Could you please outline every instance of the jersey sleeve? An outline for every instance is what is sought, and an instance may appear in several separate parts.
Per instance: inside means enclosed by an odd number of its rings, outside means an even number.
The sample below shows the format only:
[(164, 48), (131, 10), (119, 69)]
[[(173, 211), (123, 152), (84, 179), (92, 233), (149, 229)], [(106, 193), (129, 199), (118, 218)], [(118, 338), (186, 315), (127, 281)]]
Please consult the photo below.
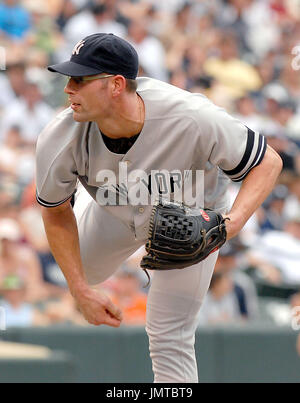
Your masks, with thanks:
[(244, 145), (242, 151), (241, 155), (240, 153), (241, 159), (238, 165), (232, 169), (223, 169), (223, 171), (232, 181), (237, 182), (242, 181), (247, 175), (255, 166), (259, 165), (263, 158), (266, 150), (267, 144), (266, 138), (261, 134), (252, 130), (246, 126), (247, 136), (243, 143)]
[(39, 204), (45, 207), (56, 207), (63, 203), (71, 197), (75, 191), (78, 174), (77, 176), (76, 166), (73, 154), (72, 142), (62, 129), (59, 119), (56, 119), (48, 125), (40, 135), (37, 142), (36, 153), (36, 198)]
[(239, 120), (234, 118), (221, 108), (214, 106), (209, 106), (205, 112), (205, 116), (202, 121), (202, 125), (198, 124), (201, 134), (201, 147), (206, 148), (208, 153), (207, 158), (212, 164), (218, 166), (232, 181), (237, 182), (242, 181), (253, 168), (260, 164), (265, 154), (267, 145), (266, 138), (261, 134), (249, 128)]

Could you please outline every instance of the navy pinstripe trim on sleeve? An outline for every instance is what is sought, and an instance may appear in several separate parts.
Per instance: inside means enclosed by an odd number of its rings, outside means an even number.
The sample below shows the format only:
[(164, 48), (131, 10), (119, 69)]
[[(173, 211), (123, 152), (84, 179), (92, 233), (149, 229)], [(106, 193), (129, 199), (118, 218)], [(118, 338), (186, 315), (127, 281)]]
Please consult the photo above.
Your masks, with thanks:
[(259, 143), (257, 151), (252, 163), (249, 167), (246, 172), (239, 176), (234, 178), (230, 178), (233, 180), (231, 181), (237, 182), (242, 181), (255, 166), (259, 165), (263, 158), (264, 157), (267, 145), (267, 143), (265, 137), (261, 135), (259, 135)]
[(231, 176), (233, 176), (237, 174), (242, 171), (246, 166), (250, 158), (254, 143), (255, 138), (255, 134), (252, 130), (247, 127), (248, 131), (246, 148), (245, 152), (241, 161), (236, 168), (235, 168), (231, 170), (225, 170), (223, 171), (226, 175)]
[(243, 156), (240, 162), (237, 167), (231, 170), (226, 170), (222, 171), (234, 182), (238, 182), (244, 179), (251, 170), (251, 169), (260, 164), (264, 156), (266, 149), (267, 145), (266, 138), (260, 134), (256, 132), (256, 133), (247, 127), (247, 139), (246, 148)]
[(70, 198), (71, 198), (72, 195), (69, 196), (63, 200), (59, 202), (48, 202), (40, 198), (39, 197), (37, 193), (36, 194), (36, 199), (39, 204), (45, 207), (51, 208), (52, 207), (56, 207), (62, 204)]
[(238, 182), (244, 179), (248, 174), (251, 170), (251, 169), (260, 164), (265, 154), (267, 144), (266, 140), (264, 136), (260, 135), (259, 140), (259, 146), (252, 164), (250, 166), (244, 174), (236, 178), (232, 179), (234, 182)]

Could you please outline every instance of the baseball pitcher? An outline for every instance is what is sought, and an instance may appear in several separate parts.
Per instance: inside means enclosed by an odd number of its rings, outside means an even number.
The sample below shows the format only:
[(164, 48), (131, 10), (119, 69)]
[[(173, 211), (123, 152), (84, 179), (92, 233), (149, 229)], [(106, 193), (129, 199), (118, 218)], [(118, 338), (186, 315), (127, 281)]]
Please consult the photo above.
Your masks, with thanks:
[[(69, 77), (65, 90), (71, 106), (58, 114), (41, 133), (38, 139), (36, 155), (36, 174), (37, 200), (41, 204), (44, 223), (51, 250), (65, 276), (71, 292), (87, 321), (95, 325), (104, 324), (117, 327), (122, 323), (122, 313), (107, 296), (94, 287), (112, 275), (123, 261), (144, 244), (147, 252), (141, 263), (142, 268), (152, 273), (151, 284), (148, 296), (146, 330), (148, 335), (155, 382), (198, 382), (197, 366), (194, 349), (194, 341), (198, 313), (209, 286), (220, 246), (227, 240), (235, 236), (271, 191), (282, 168), (281, 158), (267, 145), (264, 137), (234, 118), (200, 94), (190, 93), (161, 81), (145, 77), (138, 77), (138, 59), (136, 51), (128, 42), (112, 34), (98, 33), (85, 38), (76, 45), (69, 61), (51, 66), (49, 70)], [(227, 190), (230, 181), (242, 181), (241, 187), (234, 203), (230, 205)], [(74, 210), (71, 202), (75, 198)]]

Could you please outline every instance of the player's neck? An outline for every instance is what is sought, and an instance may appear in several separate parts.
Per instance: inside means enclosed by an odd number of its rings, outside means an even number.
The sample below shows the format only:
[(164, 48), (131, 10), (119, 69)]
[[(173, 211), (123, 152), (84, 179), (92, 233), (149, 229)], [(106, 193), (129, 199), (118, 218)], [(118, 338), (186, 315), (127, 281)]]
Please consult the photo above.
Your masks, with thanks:
[(101, 132), (107, 136), (112, 138), (131, 137), (141, 132), (144, 124), (145, 113), (143, 100), (136, 94), (131, 94), (126, 100), (125, 102), (116, 103), (114, 106), (111, 114), (105, 118), (97, 121), (98, 126)]

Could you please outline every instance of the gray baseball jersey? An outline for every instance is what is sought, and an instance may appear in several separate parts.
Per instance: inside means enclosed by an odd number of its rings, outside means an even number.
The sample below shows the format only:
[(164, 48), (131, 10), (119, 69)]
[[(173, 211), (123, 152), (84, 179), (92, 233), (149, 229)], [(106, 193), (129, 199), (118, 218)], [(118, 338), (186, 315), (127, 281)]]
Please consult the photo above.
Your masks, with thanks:
[[(154, 177), (160, 179), (160, 185), (164, 186), (164, 178), (157, 171), (167, 172), (171, 183), (168, 189), (169, 193), (174, 192), (174, 185), (180, 176), (182, 185), (186, 173), (203, 172), (203, 206), (225, 212), (230, 206), (226, 191), (230, 180), (241, 181), (251, 169), (260, 163), (266, 150), (266, 139), (260, 134), (253, 131), (202, 95), (188, 92), (163, 82), (149, 78), (137, 78), (138, 84), (137, 91), (145, 103), (145, 120), (143, 128), (138, 138), (126, 154), (115, 154), (107, 149), (96, 122), (87, 122), (81, 123), (74, 121), (72, 109), (68, 108), (57, 115), (40, 134), (37, 144), (36, 173), (37, 200), (42, 206), (51, 207), (60, 205), (72, 195), (78, 178), (93, 198), (113, 215), (122, 221), (133, 230), (137, 239), (144, 239), (147, 235), (147, 224), (152, 206), (144, 204), (124, 203), (124, 197), (128, 202), (128, 193), (137, 181), (123, 182), (120, 170), (125, 169), (128, 176), (135, 172), (134, 179), (140, 173), (140, 182), (148, 187)], [(109, 173), (114, 173), (117, 180), (104, 178), (106, 173), (109, 178)], [(108, 193), (119, 197), (105, 199)], [(114, 201), (104, 205), (107, 199)], [(195, 181), (193, 177), (192, 184), (194, 191)]]

